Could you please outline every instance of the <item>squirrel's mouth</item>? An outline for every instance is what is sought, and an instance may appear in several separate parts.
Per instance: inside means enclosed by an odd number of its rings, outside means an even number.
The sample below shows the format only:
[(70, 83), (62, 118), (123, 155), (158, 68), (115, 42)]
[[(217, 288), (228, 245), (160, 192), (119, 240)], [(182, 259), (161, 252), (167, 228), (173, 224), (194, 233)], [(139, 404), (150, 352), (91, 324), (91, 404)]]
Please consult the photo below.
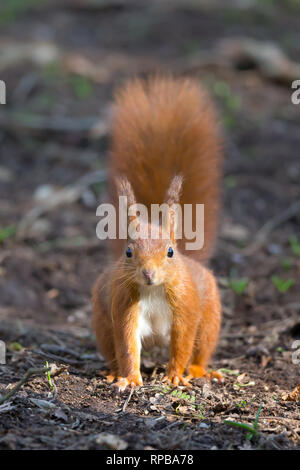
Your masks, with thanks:
[(139, 285), (144, 286), (150, 287), (153, 286), (157, 286), (159, 284), (156, 280), (152, 278), (148, 279), (147, 277), (147, 279), (143, 276), (144, 277), (140, 278), (137, 280)]
[(155, 275), (156, 274), (152, 271), (154, 270), (145, 269), (142, 269), (141, 275), (142, 274), (143, 283), (149, 286), (155, 284), (155, 279), (154, 281)]

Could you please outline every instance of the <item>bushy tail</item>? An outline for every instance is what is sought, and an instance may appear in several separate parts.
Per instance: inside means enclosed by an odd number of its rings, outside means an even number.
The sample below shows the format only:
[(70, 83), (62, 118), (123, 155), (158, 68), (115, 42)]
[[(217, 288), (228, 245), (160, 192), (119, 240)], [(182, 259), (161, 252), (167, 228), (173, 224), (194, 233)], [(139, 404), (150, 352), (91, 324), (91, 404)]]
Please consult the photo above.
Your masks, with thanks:
[[(117, 203), (114, 182), (116, 176), (123, 175), (127, 177), (132, 186), (137, 202), (147, 205), (163, 202), (174, 175), (179, 174), (183, 176), (183, 181), (180, 204), (205, 204), (205, 239), (203, 249), (199, 251), (186, 251), (185, 244), (187, 240), (183, 239), (178, 243), (182, 252), (200, 261), (206, 261), (211, 255), (215, 239), (220, 201), (220, 184), (222, 156), (220, 132), (214, 107), (203, 88), (195, 81), (190, 79), (154, 78), (147, 81), (133, 80), (120, 90), (116, 97), (116, 110), (112, 128), (112, 140), (110, 166), (110, 177), (113, 202)], [(115, 254), (119, 255), (123, 246), (122, 242), (115, 244)]]

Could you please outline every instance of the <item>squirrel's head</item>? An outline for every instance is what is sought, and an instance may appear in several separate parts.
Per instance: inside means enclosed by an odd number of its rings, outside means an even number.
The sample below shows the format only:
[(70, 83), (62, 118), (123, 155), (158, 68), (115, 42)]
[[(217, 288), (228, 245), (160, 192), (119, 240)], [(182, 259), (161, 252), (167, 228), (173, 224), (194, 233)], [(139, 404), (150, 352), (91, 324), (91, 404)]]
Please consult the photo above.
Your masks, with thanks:
[[(128, 237), (124, 250), (122, 264), (128, 275), (127, 278), (140, 285), (156, 286), (164, 283), (172, 278), (175, 273), (175, 263), (177, 262), (179, 255), (177, 250), (176, 235), (179, 222), (179, 201), (182, 184), (182, 177), (177, 175), (172, 180), (166, 195), (165, 202), (160, 205), (155, 205), (154, 209), (148, 210), (146, 207), (136, 203), (132, 187), (126, 178), (121, 178), (117, 180), (119, 196), (126, 196), (128, 205)], [(151, 221), (148, 220), (148, 212), (150, 212)]]

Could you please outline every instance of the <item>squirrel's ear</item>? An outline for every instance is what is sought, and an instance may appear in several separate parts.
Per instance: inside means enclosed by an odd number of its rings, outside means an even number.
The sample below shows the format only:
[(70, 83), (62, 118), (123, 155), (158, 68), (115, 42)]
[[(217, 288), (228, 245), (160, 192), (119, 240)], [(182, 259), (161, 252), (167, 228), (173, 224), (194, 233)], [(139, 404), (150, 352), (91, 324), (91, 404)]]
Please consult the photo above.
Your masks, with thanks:
[(135, 197), (132, 186), (131, 185), (129, 181), (126, 177), (119, 177), (117, 178), (116, 179), (116, 189), (117, 187), (118, 196), (125, 196), (127, 197), (128, 205), (131, 205), (136, 203)]
[(175, 175), (172, 180), (166, 195), (166, 202), (169, 207), (168, 216), (168, 220), (170, 232), (170, 237), (173, 243), (175, 243), (176, 237), (177, 232), (182, 222), (182, 212), (181, 207), (179, 203), (182, 187), (183, 179), (182, 175)]
[(133, 189), (129, 181), (126, 177), (117, 177), (115, 181), (117, 190), (118, 196), (123, 196), (127, 197), (127, 204), (126, 208), (127, 210), (128, 224), (135, 221), (136, 220), (136, 216), (129, 216), (128, 211), (128, 207), (129, 207), (136, 204), (136, 201)]
[(175, 175), (171, 182), (171, 183), (167, 192), (166, 199), (166, 203), (170, 206), (173, 204), (178, 203), (180, 198), (181, 188), (182, 190), (183, 177), (180, 175)]

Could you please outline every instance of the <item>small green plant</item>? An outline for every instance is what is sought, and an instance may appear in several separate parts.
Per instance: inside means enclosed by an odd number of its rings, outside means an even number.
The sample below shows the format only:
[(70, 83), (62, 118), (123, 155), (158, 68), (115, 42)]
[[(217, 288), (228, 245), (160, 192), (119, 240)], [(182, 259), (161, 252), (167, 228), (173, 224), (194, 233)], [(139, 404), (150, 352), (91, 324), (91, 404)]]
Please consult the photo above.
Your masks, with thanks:
[(216, 81), (214, 84), (213, 88), (215, 95), (223, 99), (228, 110), (232, 111), (236, 111), (240, 109), (241, 105), (241, 104), (239, 96), (235, 95), (232, 91), (231, 87), (229, 83), (224, 81)]
[(226, 374), (234, 376), (239, 376), (240, 374), (241, 373), (237, 370), (233, 370), (225, 368), (221, 368), (216, 371), (222, 374)]
[(71, 82), (73, 89), (74, 92), (77, 98), (82, 99), (87, 99), (91, 97), (93, 93), (93, 86), (90, 79), (86, 78), (88, 77), (74, 75), (76, 76), (71, 77)]
[(12, 351), (16, 351), (18, 352), (23, 350), (24, 348), (20, 343), (16, 342), (11, 342), (8, 347), (9, 350)]
[(300, 244), (297, 239), (297, 237), (293, 235), (289, 239), (290, 246), (292, 250), (292, 251), (295, 255), (300, 256)]
[(236, 187), (237, 183), (236, 177), (233, 175), (229, 175), (224, 178), (224, 180), (225, 186), (230, 189)]
[[(176, 389), (172, 391), (170, 395), (177, 398), (185, 401), (189, 403), (192, 410), (190, 411), (192, 419), (202, 420), (206, 419), (205, 418), (204, 413), (205, 409), (203, 405), (195, 402), (196, 399), (195, 396), (189, 394), (183, 391)], [(182, 410), (182, 402), (181, 404), (179, 403), (175, 409), (175, 413), (177, 414), (181, 414)]]
[(259, 434), (258, 427), (259, 417), (262, 409), (262, 405), (261, 403), (258, 410), (254, 421), (252, 425), (250, 424), (228, 420), (225, 420), (224, 423), (228, 424), (235, 427), (238, 427), (246, 431), (247, 431), (246, 439), (251, 440), (254, 438), (257, 438)]
[(247, 405), (247, 404), (246, 400), (242, 400), (241, 402), (236, 404), (236, 406), (240, 409)]
[(63, 75), (63, 70), (61, 66), (58, 62), (54, 61), (53, 61), (44, 65), (42, 69), (41, 69), (43, 76), (47, 79), (62, 79)]
[(229, 129), (233, 127), (236, 121), (237, 112), (241, 109), (241, 102), (240, 97), (233, 92), (229, 83), (225, 81), (220, 80), (213, 83), (213, 91), (216, 96), (221, 99), (223, 103), (225, 108), (225, 112), (223, 116), (223, 123), (225, 127), (229, 128)]
[(181, 391), (182, 390), (176, 390), (176, 389), (172, 391), (171, 396), (188, 401), (193, 402), (191, 403), (195, 402), (195, 396), (192, 396), (186, 393)]
[(9, 23), (13, 21), (20, 15), (25, 12), (32, 7), (37, 5), (41, 3), (41, 0), (1, 0), (0, 15), (0, 23), (4, 24)]
[(272, 275), (272, 281), (275, 286), (280, 293), (284, 293), (288, 291), (295, 283), (295, 280), (291, 278), (289, 279), (284, 279), (277, 277), (279, 276), (274, 275), (273, 277)]
[(292, 268), (293, 264), (292, 260), (288, 258), (284, 258), (280, 260), (280, 265), (286, 270), (290, 270)]
[[(48, 369), (47, 372), (46, 371), (48, 381), (50, 388), (54, 389), (54, 386), (51, 379), (50, 372)], [(46, 368), (49, 369), (49, 365), (47, 360), (46, 363)]]
[(6, 239), (11, 237), (15, 235), (16, 231), (16, 227), (15, 225), (11, 225), (4, 228), (0, 229), (0, 243), (3, 243)]
[(250, 382), (244, 383), (236, 382), (233, 386), (234, 389), (237, 390), (241, 389), (242, 388), (253, 386), (255, 385), (255, 382), (252, 380), (248, 381)]
[(244, 293), (248, 285), (248, 278), (244, 277), (240, 278), (231, 277), (229, 280), (229, 285), (234, 292), (238, 295), (240, 295)]
[(195, 404), (194, 406), (196, 411), (199, 416), (200, 419), (203, 420), (205, 419), (204, 412), (204, 406), (200, 405), (199, 404), (197, 408)]
[(229, 83), (222, 80), (219, 80), (214, 83), (213, 88), (215, 95), (222, 99), (226, 107), (227, 111), (234, 113), (237, 111), (241, 108), (241, 101), (239, 96), (234, 94)]

